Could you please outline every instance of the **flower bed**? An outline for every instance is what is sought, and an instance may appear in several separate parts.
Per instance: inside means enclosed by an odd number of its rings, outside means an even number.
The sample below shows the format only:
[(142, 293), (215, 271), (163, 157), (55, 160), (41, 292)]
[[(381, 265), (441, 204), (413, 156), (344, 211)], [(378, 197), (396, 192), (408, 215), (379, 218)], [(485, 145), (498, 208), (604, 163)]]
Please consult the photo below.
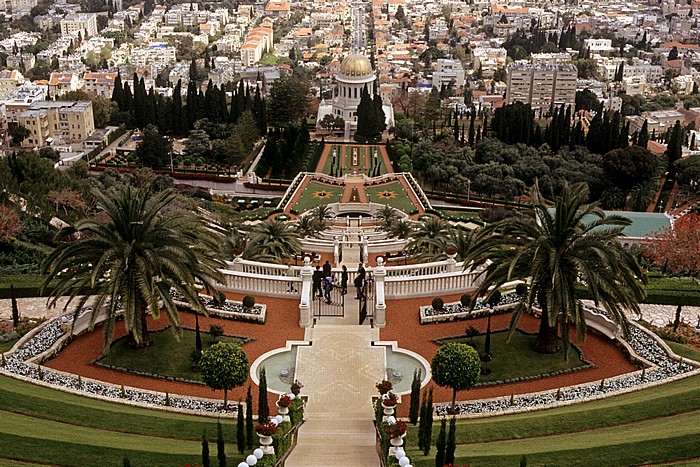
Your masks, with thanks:
[[(473, 401), (458, 403), (456, 409), (459, 414), (490, 414), (518, 410), (532, 410), (547, 407), (557, 403), (570, 402), (615, 394), (634, 388), (676, 377), (697, 370), (696, 366), (676, 360), (669, 355), (656, 338), (635, 323), (630, 328), (627, 343), (636, 354), (650, 362), (653, 366), (640, 372), (629, 373), (599, 382), (587, 383), (575, 386), (537, 393), (527, 394), (516, 397), (505, 397), (488, 400)], [(450, 404), (441, 404), (436, 406), (436, 413), (440, 416), (447, 416)]]
[[(262, 304), (256, 304), (252, 307), (248, 308), (243, 306), (242, 302), (229, 300), (225, 300), (222, 304), (216, 301), (211, 297), (206, 295), (199, 295), (200, 302), (204, 305), (209, 315), (227, 319), (257, 323), (265, 323), (266, 317), (266, 305)], [(191, 310), (191, 305), (185, 301), (183, 297), (175, 291), (171, 290), (171, 294), (177, 306)]]
[(130, 403), (164, 407), (171, 407), (186, 411), (216, 413), (235, 413), (237, 408), (235, 404), (230, 404), (226, 411), (219, 401), (199, 398), (189, 397), (125, 387), (88, 379), (46, 368), (27, 361), (31, 359), (42, 361), (52, 352), (52, 348), (62, 339), (68, 337), (62, 323), (67, 315), (63, 315), (45, 323), (36, 333), (24, 342), (19, 344), (19, 348), (14, 352), (4, 357), (5, 365), (0, 367), (0, 372), (17, 376), (27, 379), (39, 381), (58, 388), (81, 392), (103, 398)]
[[(486, 301), (482, 298), (478, 298), (474, 307), (471, 311), (459, 302), (445, 304), (441, 310), (435, 309), (431, 306), (422, 306), (419, 310), (420, 324), (424, 324), (463, 320), (482, 318), (489, 315), (489, 309)], [(494, 315), (509, 312), (513, 305), (519, 302), (519, 296), (515, 293), (503, 294), (498, 304), (494, 308)]]

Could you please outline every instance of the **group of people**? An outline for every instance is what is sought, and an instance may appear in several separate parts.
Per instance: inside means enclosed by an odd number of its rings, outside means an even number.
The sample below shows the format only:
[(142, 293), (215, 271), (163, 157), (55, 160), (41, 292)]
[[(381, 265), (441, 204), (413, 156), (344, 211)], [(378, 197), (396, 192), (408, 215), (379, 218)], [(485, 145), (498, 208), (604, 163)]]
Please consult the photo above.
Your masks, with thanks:
[[(331, 304), (331, 292), (333, 288), (332, 266), (327, 259), (322, 268), (318, 264), (313, 274), (313, 290), (312, 297), (324, 298), (327, 304)], [(356, 289), (356, 299), (363, 299), (363, 289), (366, 276), (366, 272), (361, 262), (358, 267), (358, 273), (354, 280), (354, 285)], [(347, 294), (348, 278), (348, 269), (344, 264), (341, 271), (340, 280), (341, 295)]]

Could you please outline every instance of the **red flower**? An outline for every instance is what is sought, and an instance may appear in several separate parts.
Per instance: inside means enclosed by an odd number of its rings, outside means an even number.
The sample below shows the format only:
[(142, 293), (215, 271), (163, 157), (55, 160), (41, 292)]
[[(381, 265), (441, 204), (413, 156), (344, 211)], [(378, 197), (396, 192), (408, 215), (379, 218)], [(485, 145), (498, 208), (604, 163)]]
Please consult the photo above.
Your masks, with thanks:
[(387, 393), (393, 389), (393, 385), (390, 381), (386, 380), (383, 380), (383, 381), (377, 384), (376, 387), (381, 395), (387, 394)]
[(255, 428), (256, 433), (262, 436), (273, 436), (278, 433), (279, 429), (276, 425), (272, 424), (268, 424), (264, 425), (256, 425)]
[(398, 438), (402, 436), (406, 433), (407, 429), (407, 423), (404, 421), (398, 421), (394, 424), (392, 424), (385, 428), (384, 433), (390, 438)]
[(292, 404), (292, 400), (288, 395), (284, 395), (280, 397), (280, 398), (277, 402), (277, 406), (280, 407), (290, 407)]

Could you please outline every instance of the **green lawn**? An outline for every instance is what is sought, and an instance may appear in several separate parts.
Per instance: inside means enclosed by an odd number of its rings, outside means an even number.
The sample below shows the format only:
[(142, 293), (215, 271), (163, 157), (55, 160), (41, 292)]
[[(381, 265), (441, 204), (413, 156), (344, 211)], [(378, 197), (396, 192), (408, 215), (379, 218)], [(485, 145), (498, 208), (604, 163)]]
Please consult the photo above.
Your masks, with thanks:
[[(325, 185), (311, 180), (305, 188), (297, 202), (292, 207), (292, 209), (300, 213), (302, 213), (322, 204), (328, 204), (342, 201), (341, 200), (344, 189), (342, 187)], [(329, 194), (324, 197), (314, 196), (314, 194), (323, 192)]]
[[(400, 182), (397, 181), (377, 186), (365, 187), (365, 190), (367, 197), (370, 202), (382, 204), (387, 204), (407, 214), (409, 214), (418, 208), (414, 205)], [(392, 198), (379, 197), (380, 193), (392, 193), (396, 196)]]
[[(109, 355), (99, 360), (100, 363), (136, 371), (152, 373), (165, 377), (169, 376), (194, 381), (201, 381), (201, 375), (191, 370), (190, 356), (195, 347), (195, 332), (191, 330), (183, 330), (181, 340), (177, 341), (175, 329), (170, 328), (160, 331), (150, 333), (154, 343), (149, 348), (136, 350), (128, 348), (126, 337), (117, 340), (112, 344)], [(202, 332), (203, 349), (207, 349), (213, 342), (211, 337), (208, 333)], [(218, 341), (240, 343), (245, 339), (236, 337), (222, 336)]]
[[(700, 454), (697, 442), (700, 431), (700, 375), (646, 390), (583, 404), (530, 413), (481, 419), (458, 421), (456, 437), (458, 446), (456, 451), (458, 464), (467, 464), (471, 466), (492, 465), (517, 465), (522, 455), (527, 454), (528, 465), (635, 465), (697, 458)], [(409, 428), (407, 439), (408, 453), (414, 466), (434, 466), (435, 446), (427, 458), (416, 451), (417, 428)], [(433, 427), (433, 444), (437, 435), (439, 421)]]
[(15, 339), (4, 343), (0, 343), (0, 353), (3, 353), (9, 351), (14, 345), (18, 340), (19, 339)]
[[(215, 456), (216, 421), (212, 418), (191, 416), (133, 407), (85, 398), (41, 387), (0, 376), (0, 418), (4, 421), (0, 426), (0, 457), (53, 465), (84, 466), (88, 465), (121, 466), (123, 457), (128, 456), (134, 466), (160, 466), (199, 465), (201, 461), (201, 434), (206, 430), (211, 452)], [(240, 461), (235, 444), (235, 421), (224, 420), (224, 435), (227, 442), (226, 451), (230, 461), (235, 465)]]
[(700, 351), (698, 351), (681, 344), (666, 340), (665, 342), (676, 354), (681, 356), (687, 358), (700, 362)]
[[(333, 145), (331, 148), (321, 172), (326, 174), (330, 174), (333, 158), (333, 149), (336, 149), (337, 157), (337, 163), (341, 163), (343, 151), (345, 154), (345, 164), (342, 165), (342, 174), (352, 173), (354, 171), (360, 173), (369, 174), (370, 170), (366, 168), (366, 157), (368, 153), (373, 160), (373, 155), (376, 148), (378, 160), (381, 164), (379, 174), (384, 174), (388, 172), (378, 146), (345, 146), (344, 149), (339, 145)], [(358, 147), (358, 166), (351, 166), (352, 151), (352, 147)]]
[[(484, 382), (502, 381), (508, 379), (531, 376), (584, 366), (585, 362), (578, 359), (578, 354), (572, 349), (569, 355), (569, 361), (565, 362), (562, 351), (548, 355), (535, 352), (530, 347), (536, 336), (523, 333), (519, 330), (514, 333), (511, 340), (507, 342), (507, 331), (491, 332), (491, 352), (493, 359), (488, 364), (488, 368), (492, 372), (487, 375), (481, 375), (479, 381)], [(474, 346), (481, 355), (484, 350), (485, 335), (479, 335), (473, 339), (462, 337), (441, 340), (441, 343), (454, 342), (464, 343)]]

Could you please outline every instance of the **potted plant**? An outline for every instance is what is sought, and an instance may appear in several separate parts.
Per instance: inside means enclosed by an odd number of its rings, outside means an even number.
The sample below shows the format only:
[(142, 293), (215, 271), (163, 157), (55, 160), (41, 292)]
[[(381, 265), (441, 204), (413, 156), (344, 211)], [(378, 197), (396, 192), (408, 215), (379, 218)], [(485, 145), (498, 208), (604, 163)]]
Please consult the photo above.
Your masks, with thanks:
[(381, 395), (384, 395), (388, 393), (393, 389), (393, 385), (390, 381), (386, 380), (382, 381), (376, 385), (376, 387)]
[(453, 259), (456, 257), (457, 253), (457, 249), (453, 247), (449, 247), (445, 249), (445, 252), (447, 256), (449, 259)]
[(406, 433), (407, 429), (407, 423), (404, 421), (397, 421), (396, 423), (392, 424), (385, 428), (384, 432), (389, 438), (394, 439), (399, 439), (403, 437)]
[(295, 380), (293, 384), (290, 387), (291, 393), (297, 396), (299, 395), (303, 386), (298, 380)]
[(282, 415), (284, 420), (288, 421), (289, 408), (292, 404), (292, 398), (288, 395), (282, 395), (276, 403), (278, 410), (279, 415)]
[(254, 429), (259, 437), (260, 445), (263, 453), (268, 454), (273, 454), (275, 449), (271, 446), (273, 442), (272, 437), (278, 433), (279, 429), (276, 424), (271, 423), (263, 425), (256, 425)]
[(396, 406), (398, 402), (398, 398), (397, 397), (394, 393), (390, 392), (382, 396), (382, 405), (385, 407), (394, 407)]

